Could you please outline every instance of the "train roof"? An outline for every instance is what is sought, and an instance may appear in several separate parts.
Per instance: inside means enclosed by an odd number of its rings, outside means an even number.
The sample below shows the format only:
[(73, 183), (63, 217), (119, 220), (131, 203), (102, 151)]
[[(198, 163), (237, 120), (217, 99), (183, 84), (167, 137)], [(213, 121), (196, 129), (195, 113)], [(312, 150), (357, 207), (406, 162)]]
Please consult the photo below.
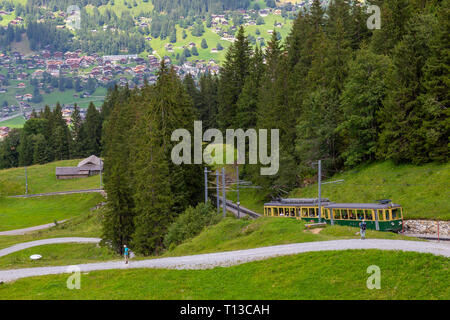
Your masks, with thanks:
[(401, 207), (401, 205), (393, 203), (382, 204), (378, 203), (332, 203), (328, 204), (325, 204), (324, 207), (330, 209), (387, 209)]
[[(263, 205), (268, 206), (306, 206), (311, 205), (309, 206), (314, 206), (318, 205), (318, 198), (288, 198), (284, 199), (277, 199)], [(326, 198), (322, 198), (321, 203), (325, 205), (330, 203), (330, 200)]]

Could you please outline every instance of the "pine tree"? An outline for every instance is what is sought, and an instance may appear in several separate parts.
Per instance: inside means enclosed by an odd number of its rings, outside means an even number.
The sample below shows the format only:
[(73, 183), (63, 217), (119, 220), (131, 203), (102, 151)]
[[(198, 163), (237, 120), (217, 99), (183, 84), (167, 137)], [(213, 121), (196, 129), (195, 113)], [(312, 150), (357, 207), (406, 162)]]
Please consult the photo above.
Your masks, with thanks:
[(374, 30), (371, 43), (371, 47), (374, 52), (381, 54), (390, 54), (398, 42), (400, 41), (407, 31), (407, 24), (412, 15), (411, 1), (407, 0), (398, 0), (394, 1), (384, 0), (381, 7), (381, 29), (377, 30)]
[(220, 127), (223, 129), (232, 127), (236, 125), (236, 116), (237, 102), (240, 94), (245, 83), (245, 80), (249, 73), (250, 58), (253, 53), (248, 40), (244, 33), (244, 29), (241, 25), (236, 37), (236, 40), (229, 48), (226, 54), (225, 61), (221, 70), (219, 84), (218, 95), (219, 107), (217, 120)]
[(101, 151), (101, 146), (102, 124), (102, 120), (99, 112), (91, 101), (87, 110), (85, 122), (83, 123), (81, 128), (83, 137), (82, 144), (82, 148), (84, 156), (96, 155), (100, 157)]
[(199, 82), (199, 87), (200, 103), (197, 111), (200, 119), (203, 123), (203, 127), (206, 129), (213, 128), (217, 128), (218, 97), (218, 80), (217, 76), (214, 76), (209, 73), (201, 75)]
[(136, 228), (133, 238), (133, 244), (137, 251), (144, 254), (159, 253), (163, 244), (163, 239), (168, 227), (175, 217), (182, 212), (189, 206), (199, 201), (201, 192), (201, 168), (197, 165), (175, 165), (171, 159), (171, 151), (174, 144), (171, 140), (172, 132), (179, 128), (184, 128), (193, 133), (193, 123), (196, 116), (192, 102), (185, 88), (173, 69), (169, 69), (162, 63), (156, 84), (151, 89), (143, 90), (143, 101), (137, 103), (143, 111), (142, 119), (135, 128), (136, 149), (134, 151), (135, 159), (132, 167), (136, 177), (134, 181), (135, 220)]
[(431, 54), (423, 69), (423, 85), (426, 92), (418, 98), (423, 102), (424, 108), (424, 115), (421, 129), (422, 133), (425, 137), (425, 143), (427, 146), (429, 160), (434, 161), (448, 161), (449, 157), (450, 117), (450, 110), (448, 107), (450, 103), (449, 73), (450, 67), (450, 0), (444, 0), (437, 17), (436, 29), (430, 43)]
[(376, 155), (378, 139), (380, 132), (380, 124), (378, 120), (378, 114), (382, 108), (387, 91), (386, 84), (386, 77), (392, 67), (390, 59), (382, 55), (377, 55), (365, 48), (358, 53), (354, 61), (351, 61), (349, 65), (349, 75), (345, 83), (343, 93), (341, 97), (342, 110), (344, 119), (338, 129), (345, 143), (345, 148), (342, 152), (342, 156), (347, 166), (354, 166), (365, 161), (372, 161), (376, 159)]
[(427, 131), (420, 128), (427, 117), (426, 112), (433, 111), (425, 109), (419, 98), (425, 91), (423, 83), (423, 71), (426, 61), (431, 56), (430, 38), (436, 23), (435, 19), (428, 15), (415, 15), (408, 25), (408, 30), (403, 39), (394, 49), (393, 58), (394, 69), (388, 79), (388, 94), (383, 104), (384, 106), (380, 113), (382, 124), (382, 132), (380, 136), (380, 152), (387, 159), (392, 159), (397, 162), (406, 162), (410, 161), (417, 164), (429, 161), (429, 154), (435, 143), (427, 143)]
[(54, 160), (64, 160), (70, 158), (70, 149), (71, 139), (70, 132), (65, 121), (62, 116), (62, 110), (61, 106), (58, 102), (51, 116), (52, 130), (51, 144), (53, 148)]
[(42, 134), (38, 134), (33, 136), (33, 142), (34, 146), (33, 153), (33, 163), (36, 164), (44, 164), (48, 162), (49, 161), (48, 157), (47, 146), (47, 142)]
[[(132, 128), (136, 120), (136, 116), (135, 105), (120, 100), (109, 97), (109, 102), (112, 106), (110, 116), (105, 125), (104, 152), (104, 175), (105, 189), (108, 195), (108, 203), (106, 212), (102, 224), (103, 233), (102, 242), (111, 245), (114, 250), (121, 254), (124, 243), (130, 245), (135, 228), (134, 223), (134, 209), (133, 192), (131, 183), (132, 179), (130, 168), (130, 162), (133, 156), (131, 152), (130, 136), (130, 128)], [(119, 92), (126, 100), (130, 98), (130, 92), (127, 86)]]
[(71, 153), (72, 157), (76, 158), (84, 156), (82, 152), (83, 148), (83, 143), (81, 131), (82, 125), (82, 121), (79, 109), (77, 105), (75, 103), (74, 110), (71, 117), (72, 127), (72, 144), (71, 148), (72, 152)]
[(245, 83), (237, 102), (236, 124), (237, 128), (247, 129), (256, 127), (257, 117), (257, 106), (260, 84), (264, 71), (264, 56), (261, 49), (257, 47), (254, 54), (251, 59), (249, 70), (249, 76), (245, 79)]

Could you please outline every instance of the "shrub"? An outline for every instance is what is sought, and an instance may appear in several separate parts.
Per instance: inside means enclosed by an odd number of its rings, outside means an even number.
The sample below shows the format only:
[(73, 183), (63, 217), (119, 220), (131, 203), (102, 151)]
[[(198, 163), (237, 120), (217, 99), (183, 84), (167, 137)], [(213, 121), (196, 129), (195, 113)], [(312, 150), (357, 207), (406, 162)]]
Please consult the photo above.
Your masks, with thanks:
[(173, 224), (171, 224), (164, 239), (164, 245), (168, 248), (172, 248), (176, 245), (180, 244), (185, 241), (194, 237), (200, 233), (205, 227), (216, 224), (220, 221), (221, 215), (216, 213), (214, 208), (209, 204), (199, 203), (196, 208), (191, 207), (187, 208), (176, 220)]

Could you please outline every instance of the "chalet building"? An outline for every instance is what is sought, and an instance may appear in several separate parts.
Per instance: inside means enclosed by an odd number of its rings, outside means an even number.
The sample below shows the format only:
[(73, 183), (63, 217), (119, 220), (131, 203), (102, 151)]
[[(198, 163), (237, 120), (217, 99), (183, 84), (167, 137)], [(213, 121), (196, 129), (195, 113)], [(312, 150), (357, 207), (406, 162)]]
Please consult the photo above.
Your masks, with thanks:
[(56, 167), (56, 177), (60, 180), (65, 179), (86, 178), (95, 175), (100, 174), (103, 169), (103, 161), (99, 158), (93, 155), (92, 155), (79, 163), (77, 167)]

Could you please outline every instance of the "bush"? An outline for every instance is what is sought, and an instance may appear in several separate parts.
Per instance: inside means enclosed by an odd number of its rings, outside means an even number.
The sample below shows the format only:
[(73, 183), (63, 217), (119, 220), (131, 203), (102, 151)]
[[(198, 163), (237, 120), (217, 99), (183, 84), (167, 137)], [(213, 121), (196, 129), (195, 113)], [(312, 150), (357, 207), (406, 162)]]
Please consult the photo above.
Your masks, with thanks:
[(166, 248), (172, 248), (181, 243), (198, 235), (204, 228), (218, 223), (221, 219), (221, 215), (216, 213), (214, 208), (209, 204), (199, 203), (196, 208), (191, 207), (187, 208), (176, 220), (169, 228), (164, 240), (164, 244)]

